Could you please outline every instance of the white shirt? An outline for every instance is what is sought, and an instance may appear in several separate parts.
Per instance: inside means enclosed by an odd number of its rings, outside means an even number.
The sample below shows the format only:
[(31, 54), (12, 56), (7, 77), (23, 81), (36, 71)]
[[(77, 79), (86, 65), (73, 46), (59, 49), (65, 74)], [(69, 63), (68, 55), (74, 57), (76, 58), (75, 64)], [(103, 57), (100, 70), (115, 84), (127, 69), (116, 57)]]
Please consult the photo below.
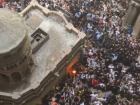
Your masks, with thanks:
[(115, 67), (113, 65), (109, 65), (108, 67), (109, 69), (113, 69)]
[(45, 7), (48, 8), (49, 7), (49, 3), (45, 3)]
[(103, 98), (102, 98), (98, 98), (96, 99), (102, 102), (107, 100)]
[(98, 95), (99, 94), (90, 94), (91, 98), (91, 99), (95, 99)]
[(129, 73), (128, 78), (132, 78), (132, 74), (130, 74)]
[(133, 90), (129, 89), (131, 90), (128, 90), (129, 93), (133, 93)]
[(113, 76), (110, 74), (108, 74), (108, 79), (113, 79), (111, 77)]
[(121, 72), (124, 73), (127, 71), (123, 69)]
[(131, 84), (135, 84), (135, 81), (131, 80), (130, 82)]
[(110, 69), (110, 72), (112, 75), (114, 71), (112, 70), (114, 69)]
[(92, 51), (91, 51), (89, 51), (89, 55), (91, 55), (92, 57), (93, 53)]
[(81, 79), (84, 79), (85, 77), (85, 75), (83, 73), (81, 76)]
[(94, 79), (94, 75), (89, 76), (93, 79)]
[(140, 87), (138, 87), (138, 91), (140, 91)]
[(95, 100), (94, 105), (102, 105), (100, 101), (96, 101)]
[(84, 105), (84, 102), (80, 104), (80, 105)]
[(90, 77), (87, 73), (86, 76), (87, 79), (90, 78)]
[(99, 86), (104, 87), (105, 87), (105, 84), (101, 83), (100, 82)]

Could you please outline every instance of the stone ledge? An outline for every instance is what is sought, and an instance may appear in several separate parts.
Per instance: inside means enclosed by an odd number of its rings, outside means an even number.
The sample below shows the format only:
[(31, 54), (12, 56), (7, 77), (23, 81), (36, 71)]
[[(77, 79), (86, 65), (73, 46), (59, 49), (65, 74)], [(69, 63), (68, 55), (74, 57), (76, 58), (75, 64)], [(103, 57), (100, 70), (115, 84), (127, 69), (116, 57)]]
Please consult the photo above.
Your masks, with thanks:
[[(38, 97), (38, 93), (39, 95), (44, 89), (47, 85), (48, 84), (52, 81), (54, 80), (51, 78), (48, 77), (50, 77), (52, 77), (53, 73), (50, 73), (47, 77), (43, 79), (44, 80), (39, 83), (33, 83), (31, 87), (26, 89), (26, 90), (23, 91), (18, 93), (19, 92), (15, 92), (12, 94), (1, 92), (0, 93), (1, 95), (0, 96), (2, 96), (2, 100), (4, 99), (10, 102), (12, 101), (18, 103), (22, 103), (21, 105), (28, 101), (29, 100), (34, 97)], [(65, 61), (64, 65), (63, 65), (56, 70), (59, 72), (60, 72), (62, 67), (66, 65), (68, 63), (69, 63), (72, 58), (72, 57), (69, 59), (66, 60), (68, 61)], [(66, 54), (67, 56), (68, 57), (70, 53), (70, 51), (69, 53), (70, 49), (63, 50), (68, 53)], [(79, 49), (79, 47), (74, 53), (72, 56), (73, 56), (76, 54)], [(48, 78), (50, 79), (48, 81)], [(47, 82), (47, 83), (45, 82), (46, 80)], [(50, 75), (52, 76), (49, 76)]]
[(85, 33), (81, 32), (78, 33), (78, 34), (80, 38), (84, 39), (86, 35)]
[(66, 27), (65, 25), (67, 31), (70, 32), (72, 32), (73, 25), (69, 23), (67, 25), (66, 23)]
[(32, 0), (32, 1), (28, 7), (23, 10), (20, 14), (22, 16), (24, 16), (31, 8), (35, 8), (36, 6), (41, 12), (42, 10), (43, 14), (47, 16), (51, 14), (56, 14), (54, 15), (60, 16), (66, 25), (66, 27), (65, 25), (66, 29), (70, 32), (73, 32), (78, 35), (79, 34), (79, 30), (78, 30), (75, 28), (74, 28), (72, 24), (68, 23), (68, 22), (64, 16), (64, 15), (61, 11), (57, 12), (55, 11), (51, 11), (43, 7), (36, 2), (37, 1)]
[(12, 96), (12, 99), (18, 99), (20, 96), (21, 95), (17, 92), (14, 92)]
[(65, 26), (67, 31), (72, 32), (73, 32), (77, 35), (79, 35), (79, 30), (76, 29), (71, 23), (67, 23), (66, 26)]
[(140, 35), (138, 35), (133, 32), (132, 35), (133, 38), (135, 39), (139, 39), (140, 37)]

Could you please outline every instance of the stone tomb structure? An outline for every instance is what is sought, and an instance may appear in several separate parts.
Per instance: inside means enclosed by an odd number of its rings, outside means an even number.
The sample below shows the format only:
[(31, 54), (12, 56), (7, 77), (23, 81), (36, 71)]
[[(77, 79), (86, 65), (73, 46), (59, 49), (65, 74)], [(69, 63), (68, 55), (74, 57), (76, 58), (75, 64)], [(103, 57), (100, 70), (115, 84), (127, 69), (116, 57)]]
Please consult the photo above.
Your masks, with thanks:
[[(5, 85), (1, 84), (0, 87), (0, 105), (36, 105), (30, 100), (35, 100), (40, 101), (44, 94), (45, 94), (49, 91), (54, 88), (54, 86), (63, 76), (67, 74), (67, 70), (68, 66), (72, 61), (75, 62), (77, 58), (79, 50), (81, 52), (81, 47), (84, 42), (85, 34), (81, 32), (74, 28), (72, 24), (68, 23), (62, 12), (51, 11), (43, 7), (33, 0), (21, 13), (17, 14), (10, 11), (1, 9), (0, 13), (4, 15), (0, 15), (0, 37), (1, 35), (0, 42), (0, 82), (5, 84)], [(6, 84), (10, 86), (6, 86)]]
[(133, 33), (132, 34), (134, 38), (140, 38), (140, 0), (131, 0), (129, 4), (130, 4), (129, 7), (129, 8), (126, 15), (123, 23), (123, 26), (126, 30), (130, 25), (133, 29)]
[(34, 62), (33, 60), (31, 46), (28, 36), (26, 25), (25, 21), (23, 20), (21, 16), (8, 10), (2, 9), (0, 9), (0, 14), (3, 14), (1, 15), (0, 16), (0, 86), (5, 85), (14, 85), (26, 80), (31, 74), (33, 70), (34, 66)]

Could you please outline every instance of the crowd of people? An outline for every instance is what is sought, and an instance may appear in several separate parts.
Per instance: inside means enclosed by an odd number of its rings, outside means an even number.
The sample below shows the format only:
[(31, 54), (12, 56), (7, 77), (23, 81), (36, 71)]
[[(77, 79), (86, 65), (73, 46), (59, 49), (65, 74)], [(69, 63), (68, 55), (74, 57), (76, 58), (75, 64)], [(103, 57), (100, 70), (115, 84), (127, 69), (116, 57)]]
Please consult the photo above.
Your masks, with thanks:
[(16, 12), (20, 12), (29, 4), (31, 0), (23, 0), (24, 2), (23, 1), (24, 7), (22, 7), (22, 5), (20, 1), (21, 0), (0, 0), (0, 8), (8, 9), (13, 11)]
[[(73, 15), (73, 18), (70, 18), (70, 22), (79, 30), (86, 34), (85, 44), (83, 46), (82, 52), (77, 63), (73, 65), (73, 69), (76, 70), (76, 74), (69, 74), (66, 78), (56, 85), (56, 89), (45, 96), (42, 101), (43, 105), (132, 105), (139, 105), (140, 99), (140, 64), (138, 61), (140, 50), (140, 44), (139, 40), (133, 39), (131, 35), (133, 31), (131, 27), (124, 30), (122, 27), (122, 23), (128, 9), (126, 5), (126, 0), (52, 0), (37, 0), (39, 4), (46, 8), (50, 8), (53, 3), (54, 9), (57, 4), (63, 9)], [(20, 12), (22, 11), (22, 7), (20, 2), (15, 0), (11, 1), (6, 1), (1, 0), (0, 6), (1, 8), (10, 9), (14, 11)], [(25, 0), (25, 7), (29, 4), (30, 0)]]
[(65, 80), (56, 85), (56, 89), (55, 92), (50, 92), (43, 100), (43, 104), (46, 105), (56, 104), (63, 105), (132, 105), (139, 105), (140, 99), (140, 64), (138, 61), (139, 52), (140, 50), (139, 41), (132, 38), (132, 33), (133, 31), (131, 27), (125, 30), (121, 26), (128, 8), (126, 5), (125, 0), (68, 0), (62, 3), (58, 0), (55, 0), (54, 4), (62, 7), (66, 11), (70, 12), (74, 17), (70, 21), (77, 29), (85, 33), (86, 33), (87, 37), (78, 63), (73, 66), (73, 69), (76, 70), (76, 74), (68, 76)]

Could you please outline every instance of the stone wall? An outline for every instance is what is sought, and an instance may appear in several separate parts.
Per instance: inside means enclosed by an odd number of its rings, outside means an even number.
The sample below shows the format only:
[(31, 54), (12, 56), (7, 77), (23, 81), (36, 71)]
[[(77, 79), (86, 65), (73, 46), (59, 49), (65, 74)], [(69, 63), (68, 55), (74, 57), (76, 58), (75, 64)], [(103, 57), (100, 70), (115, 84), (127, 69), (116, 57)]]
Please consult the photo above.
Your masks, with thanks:
[(132, 34), (135, 39), (140, 37), (140, 26), (139, 28), (140, 20), (139, 16), (140, 14), (140, 0), (133, 0), (129, 1), (129, 8), (126, 15), (124, 20), (123, 23), (123, 27), (126, 29), (128, 29), (128, 27), (132, 27), (133, 29), (133, 33)]
[[(6, 93), (0, 92), (0, 101), (2, 104), (7, 103), (6, 105), (27, 105), (27, 103), (31, 101), (31, 100), (40, 96), (44, 97), (40, 94), (43, 94), (45, 92), (47, 93), (50, 89), (54, 89), (55, 84), (67, 73), (67, 66), (75, 56), (81, 49), (81, 45), (82, 46), (84, 42), (85, 34), (81, 32), (74, 28), (72, 24), (68, 23), (68, 22), (64, 16), (62, 12), (51, 11), (45, 8), (44, 8), (35, 1), (33, 0), (28, 7), (23, 10), (20, 14), (22, 16), (23, 16), (27, 13), (32, 9), (38, 9), (43, 12), (44, 15), (47, 16), (50, 14), (54, 14), (62, 18), (63, 22), (64, 20), (66, 30), (69, 32), (76, 33), (74, 34), (78, 36), (78, 39), (76, 41), (74, 46), (70, 46), (72, 47), (69, 49), (68, 48), (64, 49), (65, 56), (62, 59), (56, 66), (56, 68), (52, 71), (39, 83), (33, 83), (30, 87), (23, 91), (19, 92), (20, 93), (15, 92), (11, 94), (10, 93)], [(59, 75), (59, 77), (58, 77), (55, 75), (56, 71)]]
[[(73, 58), (81, 49), (81, 44), (80, 45), (79, 47), (77, 46), (74, 47), (78, 47), (78, 49), (74, 51), (72, 49), (73, 54), (69, 53), (71, 54), (66, 55), (66, 57), (64, 57), (64, 59), (57, 65), (56, 69), (48, 74), (48, 76), (46, 76), (42, 82), (38, 83), (33, 83), (31, 87), (32, 88), (27, 88), (27, 89), (21, 92), (19, 93), (21, 94), (15, 93), (10, 95), (11, 94), (3, 94), (3, 96), (0, 92), (0, 97), (1, 97), (0, 101), (7, 102), (11, 103), (11, 104), (12, 105), (12, 103), (16, 103), (14, 104), (17, 105), (23, 105), (27, 102), (34, 98), (39, 97), (41, 93), (42, 93), (45, 88), (46, 91), (46, 88), (49, 92), (50, 89), (54, 89), (55, 84), (59, 82), (58, 81), (62, 78), (59, 78), (62, 77), (67, 73), (67, 69), (66, 68), (67, 66)], [(59, 73), (59, 76), (61, 77), (59, 77), (55, 76), (54, 73), (57, 72)], [(80, 41), (79, 43), (84, 43), (81, 41)], [(10, 96), (12, 95), (12, 97)], [(64, 63), (61, 63), (62, 62)]]
[(26, 80), (31, 74), (33, 70), (34, 64), (33, 66), (34, 62), (32, 57), (32, 53), (29, 40), (27, 34), (26, 37), (21, 45), (18, 45), (15, 49), (11, 51), (7, 54), (1, 54), (0, 57), (1, 58), (0, 61), (1, 66), (0, 69), (0, 84), (5, 85), (3, 86), (15, 85), (15, 84), (17, 85), (22, 82)]

